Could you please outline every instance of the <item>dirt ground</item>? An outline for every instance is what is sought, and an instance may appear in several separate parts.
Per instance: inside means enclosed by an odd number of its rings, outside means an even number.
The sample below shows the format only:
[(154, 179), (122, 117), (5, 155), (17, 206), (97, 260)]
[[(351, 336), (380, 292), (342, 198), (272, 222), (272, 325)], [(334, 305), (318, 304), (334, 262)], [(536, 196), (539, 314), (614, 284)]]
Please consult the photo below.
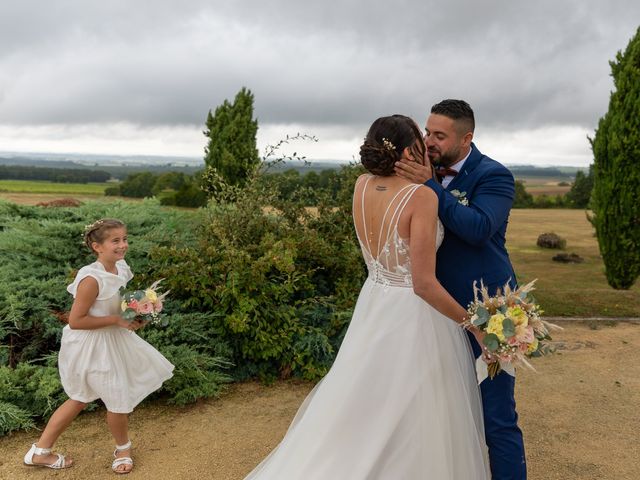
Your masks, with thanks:
[[(607, 324), (565, 323), (565, 330), (556, 334), (555, 339), (561, 342), (560, 349), (555, 356), (533, 360), (537, 372), (519, 371), (517, 389), (518, 408), (526, 442), (530, 479), (561, 480), (636, 480), (640, 478), (640, 325), (632, 323)], [(135, 479), (200, 479), (233, 480), (242, 479), (280, 440), (297, 408), (312, 386), (308, 383), (286, 382), (268, 386), (252, 383), (234, 385), (218, 400), (201, 402), (188, 408), (168, 407), (156, 403), (139, 408), (131, 415), (131, 436), (134, 443), (135, 470), (126, 478)], [(115, 478), (110, 469), (110, 457), (113, 446), (104, 421), (104, 412), (92, 412), (80, 416), (58, 442), (58, 449), (73, 456), (77, 463), (69, 470), (60, 471), (22, 466), (22, 457), (38, 433), (19, 433), (0, 439), (0, 479), (46, 479), (50, 478), (87, 480)]]

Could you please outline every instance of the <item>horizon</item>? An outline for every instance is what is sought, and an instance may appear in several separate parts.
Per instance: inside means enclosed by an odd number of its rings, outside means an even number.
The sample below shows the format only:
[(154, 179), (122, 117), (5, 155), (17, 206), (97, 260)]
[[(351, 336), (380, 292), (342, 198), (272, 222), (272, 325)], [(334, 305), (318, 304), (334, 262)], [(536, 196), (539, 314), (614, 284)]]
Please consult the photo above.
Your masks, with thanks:
[[(64, 161), (87, 166), (114, 166), (119, 165), (126, 166), (179, 164), (183, 163), (187, 166), (195, 166), (204, 165), (204, 158), (200, 159), (196, 157), (155, 155), (140, 155), (89, 153), (57, 152), (25, 152), (0, 150), (0, 159), (23, 159), (46, 162)], [(549, 169), (550, 168), (571, 168), (587, 170), (589, 166), (580, 165), (519, 163), (504, 162), (503, 165), (510, 167)], [(354, 160), (338, 159), (323, 159), (286, 160), (285, 163), (299, 163), (301, 167), (305, 167), (305, 162), (312, 164), (329, 164), (344, 165), (355, 162)], [(98, 159), (111, 160), (112, 162), (101, 165)], [(82, 158), (88, 159), (82, 163)], [(125, 162), (128, 158), (133, 161)], [(145, 159), (149, 161), (139, 161)]]

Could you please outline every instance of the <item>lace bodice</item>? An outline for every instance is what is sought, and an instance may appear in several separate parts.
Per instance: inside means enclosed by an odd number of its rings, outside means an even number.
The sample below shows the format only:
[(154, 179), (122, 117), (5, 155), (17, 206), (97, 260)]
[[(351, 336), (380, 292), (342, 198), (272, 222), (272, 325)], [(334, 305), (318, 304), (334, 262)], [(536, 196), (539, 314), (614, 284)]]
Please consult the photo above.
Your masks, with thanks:
[[(380, 225), (378, 237), (378, 247), (377, 256), (372, 250), (372, 244), (369, 232), (369, 227), (366, 222), (364, 199), (368, 183), (372, 176), (367, 176), (358, 203), (354, 194), (354, 222), (356, 214), (356, 209), (359, 205), (364, 235), (363, 237), (356, 231), (363, 256), (368, 268), (369, 278), (374, 282), (385, 286), (402, 287), (413, 287), (412, 273), (408, 239), (402, 238), (398, 231), (398, 222), (405, 207), (416, 190), (423, 185), (417, 184), (407, 185), (399, 190), (388, 204)], [(438, 218), (436, 237), (436, 250), (440, 246), (444, 238), (444, 227)]]

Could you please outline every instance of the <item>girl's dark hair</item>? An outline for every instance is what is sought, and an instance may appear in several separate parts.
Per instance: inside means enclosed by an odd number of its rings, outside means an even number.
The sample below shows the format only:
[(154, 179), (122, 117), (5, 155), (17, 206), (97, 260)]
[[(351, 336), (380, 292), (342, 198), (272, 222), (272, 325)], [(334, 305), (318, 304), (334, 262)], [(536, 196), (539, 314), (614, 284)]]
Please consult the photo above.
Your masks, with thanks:
[(416, 161), (421, 162), (424, 157), (425, 146), (421, 132), (413, 120), (406, 116), (397, 114), (376, 119), (371, 126), (360, 149), (361, 164), (372, 174), (382, 176), (389, 176), (394, 174), (394, 165), (400, 159), (405, 148), (410, 147)]
[(112, 229), (119, 228), (127, 228), (123, 221), (116, 219), (104, 218), (106, 219), (101, 219), (85, 227), (84, 240), (85, 245), (93, 252), (92, 242), (102, 243), (107, 237), (107, 232)]

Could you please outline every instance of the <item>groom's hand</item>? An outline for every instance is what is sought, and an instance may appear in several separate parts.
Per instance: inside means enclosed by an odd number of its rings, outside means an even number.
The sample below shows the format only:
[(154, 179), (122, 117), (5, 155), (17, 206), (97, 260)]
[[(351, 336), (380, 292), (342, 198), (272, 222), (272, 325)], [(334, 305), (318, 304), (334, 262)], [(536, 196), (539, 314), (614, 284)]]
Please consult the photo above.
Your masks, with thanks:
[(404, 158), (395, 163), (395, 173), (399, 176), (406, 179), (412, 183), (423, 184), (428, 180), (433, 177), (433, 170), (430, 164), (422, 165), (416, 162)]

